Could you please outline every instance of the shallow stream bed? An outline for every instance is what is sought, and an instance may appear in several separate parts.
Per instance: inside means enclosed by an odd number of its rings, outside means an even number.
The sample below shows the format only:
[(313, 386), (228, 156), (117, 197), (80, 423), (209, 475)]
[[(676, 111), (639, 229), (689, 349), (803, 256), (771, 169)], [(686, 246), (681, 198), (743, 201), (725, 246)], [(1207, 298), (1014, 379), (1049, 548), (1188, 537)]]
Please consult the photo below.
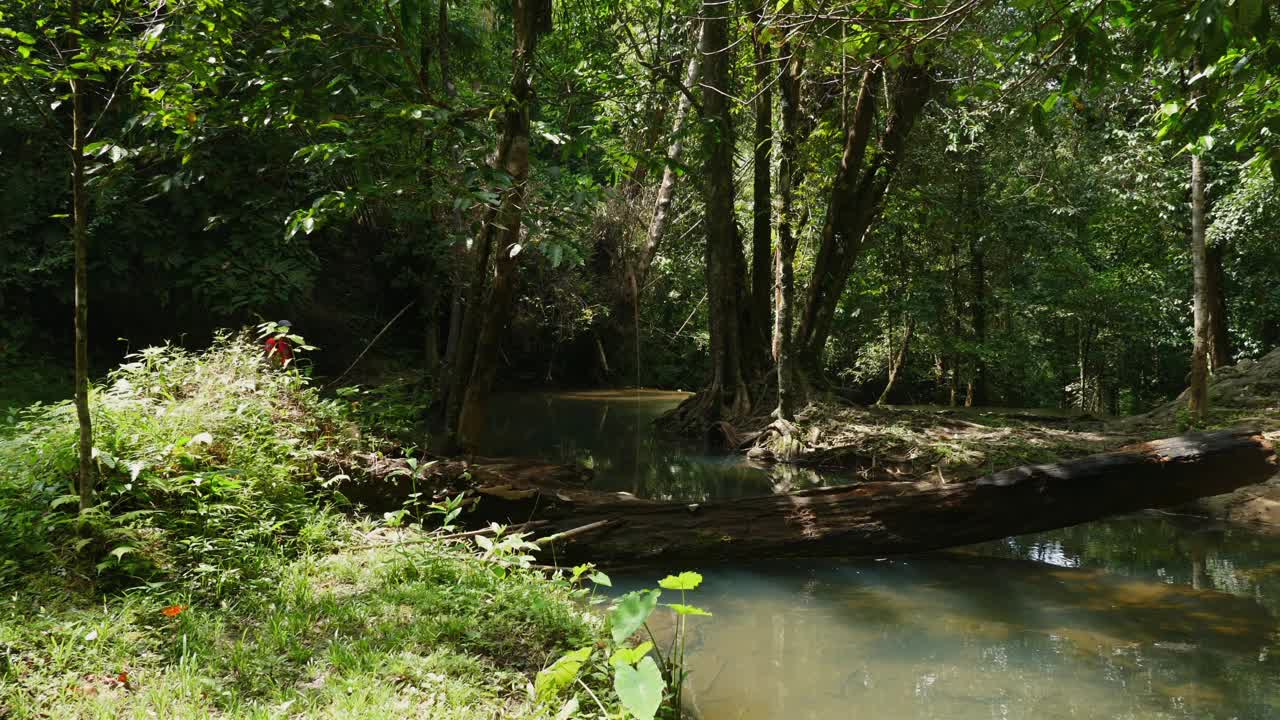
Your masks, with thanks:
[[(1280, 538), (1165, 514), (1146, 513), (928, 555), (860, 560), (825, 559), (700, 568), (660, 568), (642, 577), (616, 578), (618, 591), (650, 585), (665, 572), (695, 569), (706, 578), (691, 600), (715, 614), (691, 623), (689, 703), (703, 720), (858, 718), (894, 719), (1079, 718), (1280, 719)], [(806, 471), (755, 468), (740, 458), (717, 456), (654, 434), (651, 420), (683, 399), (678, 393), (631, 391), (516, 395), (500, 398), (486, 452), (582, 462), (595, 468), (597, 486), (647, 497), (702, 499), (738, 497), (850, 480)]]

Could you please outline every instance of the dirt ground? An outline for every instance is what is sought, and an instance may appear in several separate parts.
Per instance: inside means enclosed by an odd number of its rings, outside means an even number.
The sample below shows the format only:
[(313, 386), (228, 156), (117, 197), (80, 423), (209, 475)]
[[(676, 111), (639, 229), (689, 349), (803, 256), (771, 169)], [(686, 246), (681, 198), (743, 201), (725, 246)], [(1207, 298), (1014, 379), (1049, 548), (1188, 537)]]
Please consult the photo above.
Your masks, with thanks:
[[(868, 479), (963, 481), (1016, 465), (1048, 463), (1114, 449), (1137, 442), (1180, 434), (1189, 430), (1183, 396), (1144, 414), (1121, 418), (1100, 418), (1060, 411), (999, 408), (956, 408), (925, 406), (869, 407), (813, 403), (798, 416), (790, 447), (780, 445), (777, 437), (745, 435), (754, 446), (748, 454), (762, 462), (774, 462), (789, 453), (791, 462), (806, 466), (852, 468)], [(1246, 360), (1216, 372), (1210, 386), (1211, 410), (1202, 428), (1250, 427), (1261, 430), (1280, 447), (1280, 353), (1279, 349), (1257, 360)], [(1202, 501), (1182, 511), (1238, 522), (1256, 523), (1280, 530), (1280, 474), (1267, 483)]]

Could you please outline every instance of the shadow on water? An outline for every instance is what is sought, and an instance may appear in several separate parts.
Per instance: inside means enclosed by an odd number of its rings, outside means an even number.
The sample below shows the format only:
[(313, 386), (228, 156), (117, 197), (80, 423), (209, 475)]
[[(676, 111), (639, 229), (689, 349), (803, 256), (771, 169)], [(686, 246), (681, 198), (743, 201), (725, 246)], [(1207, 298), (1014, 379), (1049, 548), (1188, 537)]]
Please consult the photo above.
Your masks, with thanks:
[[(885, 560), (778, 562), (702, 569), (707, 579), (691, 600), (716, 614), (691, 625), (689, 702), (703, 720), (761, 720), (846, 718), (967, 720), (981, 718), (1280, 719), (1280, 628), (1280, 539), (1148, 513), (977, 545), (959, 551)], [(646, 497), (695, 499), (739, 497), (844, 481), (807, 472), (771, 471), (656, 435), (651, 421), (684, 398), (681, 394), (628, 391), (616, 393), (525, 394), (501, 397), (485, 452), (584, 463), (596, 469), (596, 486)], [(619, 592), (639, 586), (639, 579), (614, 578)]]

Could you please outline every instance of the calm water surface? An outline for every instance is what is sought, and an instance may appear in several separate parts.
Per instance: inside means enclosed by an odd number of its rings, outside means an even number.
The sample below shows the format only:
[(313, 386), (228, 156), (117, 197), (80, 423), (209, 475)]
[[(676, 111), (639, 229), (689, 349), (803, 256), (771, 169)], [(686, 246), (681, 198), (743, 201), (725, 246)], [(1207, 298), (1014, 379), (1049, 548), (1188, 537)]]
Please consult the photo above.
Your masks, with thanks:
[[(707, 568), (660, 568), (638, 578), (615, 578), (620, 591), (650, 584), (665, 572), (698, 569), (706, 578), (690, 600), (715, 614), (691, 624), (689, 702), (703, 720), (858, 718), (981, 719), (1131, 718), (1280, 720), (1280, 539), (1165, 515), (1145, 514), (984, 544), (946, 553), (885, 559), (793, 561)], [(650, 421), (682, 398), (675, 394), (642, 392), (510, 396), (504, 399), (487, 452), (521, 454), (593, 465), (598, 486), (647, 496), (695, 499), (743, 496), (846, 480), (803, 472), (773, 473), (655, 436)]]

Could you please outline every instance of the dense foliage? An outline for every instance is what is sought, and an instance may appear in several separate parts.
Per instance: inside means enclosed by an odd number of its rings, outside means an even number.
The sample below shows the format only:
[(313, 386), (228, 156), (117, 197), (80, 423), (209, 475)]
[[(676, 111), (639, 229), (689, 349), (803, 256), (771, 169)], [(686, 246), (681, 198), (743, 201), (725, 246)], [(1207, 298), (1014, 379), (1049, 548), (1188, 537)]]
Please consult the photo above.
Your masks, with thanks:
[[(88, 118), (91, 339), (101, 358), (123, 354), (117, 339), (203, 343), (217, 327), (288, 315), (322, 348), (318, 370), (338, 372), (401, 307), (413, 303), (376, 354), (414, 370), (430, 388), (460, 364), (450, 353), (469, 342), (465, 318), (495, 304), (502, 312), (495, 347), (498, 382), (704, 386), (712, 372), (720, 294), (706, 268), (712, 262), (705, 188), (720, 175), (704, 162), (725, 141), (732, 147), (729, 193), (745, 334), (773, 334), (774, 254), (794, 235), (796, 351), (818, 387), (834, 382), (873, 402), (895, 376), (887, 400), (1075, 407), (1112, 413), (1143, 410), (1185, 388), (1193, 333), (1189, 156), (1202, 157), (1207, 175), (1207, 267), (1214, 365), (1260, 354), (1280, 343), (1275, 173), (1280, 172), (1277, 10), (1258, 0), (1162, 0), (1158, 2), (789, 2), (728, 7), (720, 45), (701, 31), (706, 9), (691, 2), (529, 5), (401, 0), (380, 3), (235, 0), (166, 3), (84, 0), (74, 33), (70, 3), (12, 3), (0, 18), (0, 304), (9, 320), (0, 331), (0, 362), (68, 345), (72, 249), (67, 239), (69, 82), (81, 81)], [(498, 158), (520, 132), (527, 133), (527, 166), (513, 171)], [(500, 238), (502, 205), (519, 190), (517, 241)], [(853, 143), (863, 90), (869, 90), (864, 145)], [(529, 56), (528, 99), (511, 82)], [(747, 375), (763, 375), (766, 364), (744, 349)], [(487, 352), (482, 317), (469, 340)], [(721, 95), (728, 101), (720, 118), (705, 105)], [(500, 294), (490, 299), (486, 273), (497, 273)], [(842, 227), (866, 234), (841, 241)]]

